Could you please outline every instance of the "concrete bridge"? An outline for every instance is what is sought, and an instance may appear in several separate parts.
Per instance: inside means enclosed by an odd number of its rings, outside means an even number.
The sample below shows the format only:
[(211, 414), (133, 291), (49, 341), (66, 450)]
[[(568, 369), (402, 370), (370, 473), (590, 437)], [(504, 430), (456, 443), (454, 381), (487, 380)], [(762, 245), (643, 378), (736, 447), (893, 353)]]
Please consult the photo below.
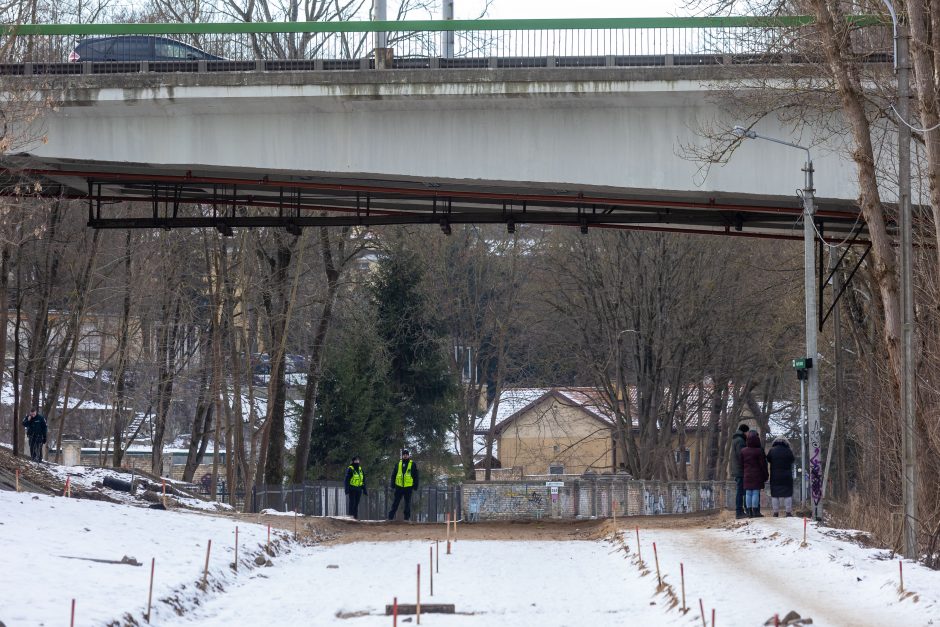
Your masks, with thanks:
[[(706, 143), (695, 131), (701, 124), (735, 125), (715, 96), (749, 75), (774, 76), (775, 66), (714, 65), (645, 67), (433, 69), (274, 72), (270, 71), (106, 74), (46, 78), (60, 105), (40, 120), (47, 143), (35, 143), (25, 154), (3, 158), (7, 167), (25, 169), (44, 183), (44, 191), (89, 199), (89, 222), (96, 226), (217, 226), (221, 231), (240, 226), (337, 224), (438, 223), (483, 222), (577, 224), (583, 229), (598, 226), (801, 238), (795, 226), (803, 209), (794, 191), (802, 184), (803, 151), (761, 142), (744, 142), (726, 165), (705, 169), (689, 158), (688, 147)], [(844, 145), (832, 143), (813, 148), (819, 204), (817, 219), (826, 235), (840, 240), (858, 227), (856, 172)], [(110, 219), (107, 202), (120, 199), (141, 201), (136, 221)], [(807, 143), (814, 138), (791, 137), (791, 130), (767, 121), (760, 124), (761, 134)]]

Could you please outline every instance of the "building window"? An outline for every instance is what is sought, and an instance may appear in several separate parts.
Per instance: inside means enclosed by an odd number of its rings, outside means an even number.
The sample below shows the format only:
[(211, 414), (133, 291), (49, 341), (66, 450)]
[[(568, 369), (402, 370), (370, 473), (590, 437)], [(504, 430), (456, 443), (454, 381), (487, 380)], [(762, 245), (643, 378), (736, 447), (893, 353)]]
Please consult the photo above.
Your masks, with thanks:
[(691, 459), (690, 450), (687, 449), (683, 450), (678, 450), (674, 451), (674, 457), (675, 463), (680, 464), (678, 463), (691, 464)]
[(549, 474), (555, 475), (559, 475), (564, 474), (564, 465), (558, 465), (554, 464), (549, 466)]

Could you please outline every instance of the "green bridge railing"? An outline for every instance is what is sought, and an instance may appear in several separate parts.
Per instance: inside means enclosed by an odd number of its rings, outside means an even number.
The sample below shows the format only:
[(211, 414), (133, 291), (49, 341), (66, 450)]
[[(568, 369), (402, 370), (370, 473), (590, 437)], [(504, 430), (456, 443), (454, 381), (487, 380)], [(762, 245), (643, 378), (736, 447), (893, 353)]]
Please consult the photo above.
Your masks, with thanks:
[[(806, 37), (812, 34), (814, 19), (809, 16), (784, 17), (614, 18), (504, 20), (305, 22), (94, 24), (32, 24), (0, 27), (0, 63), (63, 63), (82, 39), (123, 36), (112, 45), (118, 46), (132, 35), (147, 35), (182, 42), (226, 61), (247, 62), (262, 60), (357, 60), (374, 58), (376, 48), (391, 49), (390, 57), (407, 67), (407, 60), (454, 59), (453, 67), (474, 67), (473, 60), (499, 59), (586, 59), (585, 65), (597, 65), (597, 59), (614, 59), (613, 65), (664, 65), (666, 57), (677, 64), (698, 64), (708, 57), (737, 56), (754, 63), (765, 57), (774, 63), (775, 56), (807, 53)], [(877, 16), (850, 16), (859, 50), (866, 55), (891, 55), (891, 25)], [(555, 65), (580, 65), (572, 61)], [(181, 61), (194, 59), (183, 55)]]

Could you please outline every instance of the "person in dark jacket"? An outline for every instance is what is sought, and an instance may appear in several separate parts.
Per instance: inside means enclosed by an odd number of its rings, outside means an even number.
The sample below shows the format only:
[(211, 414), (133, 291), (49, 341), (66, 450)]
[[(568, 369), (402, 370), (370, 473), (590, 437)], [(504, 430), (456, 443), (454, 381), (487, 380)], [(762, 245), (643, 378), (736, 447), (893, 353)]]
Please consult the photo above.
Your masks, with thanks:
[(757, 431), (749, 431), (747, 438), (747, 446), (741, 451), (741, 461), (743, 473), (743, 482), (746, 493), (745, 498), (748, 517), (760, 517), (764, 516), (760, 513), (760, 494), (768, 477), (767, 461)]
[(782, 437), (776, 437), (767, 456), (770, 468), (769, 477), (773, 516), (777, 518), (782, 500), (784, 505), (786, 516), (792, 516), (793, 479), (792, 474), (795, 457), (788, 441)]
[(364, 474), (358, 456), (352, 456), (351, 464), (347, 467), (344, 482), (344, 486), (347, 497), (347, 513), (358, 520), (358, 508), (360, 499), (363, 494), (367, 495), (367, 490), (364, 478)]
[(749, 425), (741, 423), (732, 438), (732, 451), (730, 457), (731, 474), (736, 483), (736, 494), (735, 498), (736, 514), (736, 518), (744, 518), (746, 515), (744, 509), (745, 490), (743, 484), (743, 471), (741, 461), (741, 452), (746, 446), (746, 437), (749, 430)]
[(30, 448), (30, 454), (33, 461), (41, 462), (43, 452), (42, 447), (46, 443), (47, 433), (47, 426), (45, 418), (39, 414), (37, 408), (32, 408), (26, 418), (24, 418), (22, 424), (26, 429), (26, 433)]
[(404, 498), (404, 520), (410, 520), (411, 512), (411, 499), (412, 491), (418, 488), (419, 480), (419, 474), (417, 466), (410, 457), (410, 452), (403, 448), (399, 462), (393, 468), (391, 476), (391, 486), (394, 491), (394, 498), (391, 510), (388, 514), (388, 520), (394, 520), (400, 501)]

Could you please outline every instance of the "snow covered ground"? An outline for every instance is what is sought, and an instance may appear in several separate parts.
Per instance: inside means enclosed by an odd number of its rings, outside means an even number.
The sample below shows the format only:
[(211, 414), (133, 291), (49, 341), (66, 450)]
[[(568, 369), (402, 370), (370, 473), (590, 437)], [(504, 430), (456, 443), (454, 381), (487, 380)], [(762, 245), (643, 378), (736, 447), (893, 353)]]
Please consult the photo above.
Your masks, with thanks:
[[(263, 549), (267, 528), (239, 522), (240, 570), (233, 572), (235, 522), (229, 518), (174, 511), (155, 511), (115, 504), (0, 492), (0, 618), (7, 626), (67, 624), (71, 599), (76, 598), (76, 625), (101, 625), (128, 614), (141, 624), (146, 607), (151, 557), (157, 558), (152, 625), (347, 625), (354, 627), (390, 625), (383, 608), (397, 596), (400, 603), (415, 603), (417, 564), (422, 564), (421, 602), (455, 603), (457, 615), (424, 614), (422, 625), (534, 627), (701, 624), (698, 601), (701, 597), (710, 624), (712, 607), (716, 610), (716, 625), (762, 625), (770, 617), (793, 610), (814, 619), (814, 625), (940, 626), (940, 573), (904, 562), (906, 596), (898, 592), (898, 562), (883, 551), (862, 548), (835, 535), (846, 535), (809, 525), (808, 546), (801, 546), (803, 520), (769, 518), (721, 527), (685, 527), (640, 529), (643, 564), (636, 557), (636, 534), (631, 526), (617, 541), (458, 541), (447, 556), (441, 543), (440, 572), (435, 574), (433, 598), (429, 588), (429, 549), (444, 527), (427, 527), (427, 541), (369, 542), (305, 547), (282, 539), (271, 567), (255, 566), (253, 560)], [(212, 540), (209, 592), (198, 591), (208, 539)], [(684, 614), (673, 604), (681, 601), (679, 562), (684, 562), (689, 613)], [(652, 543), (656, 545), (667, 590), (658, 590)], [(124, 555), (136, 558), (143, 566), (95, 562), (77, 558), (120, 560)]]

